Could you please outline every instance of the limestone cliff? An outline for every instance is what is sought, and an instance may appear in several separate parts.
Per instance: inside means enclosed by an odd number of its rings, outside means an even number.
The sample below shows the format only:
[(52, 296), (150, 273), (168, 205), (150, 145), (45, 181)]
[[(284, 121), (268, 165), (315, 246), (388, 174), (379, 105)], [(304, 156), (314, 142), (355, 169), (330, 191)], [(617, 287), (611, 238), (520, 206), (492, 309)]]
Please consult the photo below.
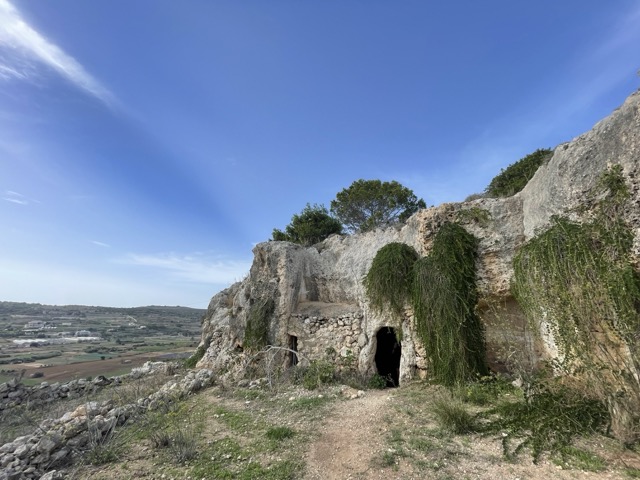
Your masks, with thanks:
[(638, 171), (640, 156), (640, 93), (636, 92), (629, 97), (622, 106), (588, 132), (556, 148), (549, 162), (541, 167), (523, 191), (510, 198), (496, 199), (480, 199), (469, 202), (445, 204), (420, 211), (411, 217), (404, 226), (350, 236), (333, 236), (319, 244), (306, 248), (284, 242), (264, 242), (254, 248), (255, 258), (248, 277), (213, 297), (203, 327), (202, 344), (207, 350), (199, 365), (221, 370), (231, 368), (243, 349), (245, 327), (252, 308), (266, 298), (274, 299), (275, 307), (269, 321), (268, 339), (272, 345), (294, 346), (303, 361), (322, 357), (328, 347), (343, 355), (354, 355), (361, 372), (374, 372), (378, 333), (384, 325), (402, 329), (400, 382), (415, 375), (427, 375), (423, 352), (413, 331), (410, 310), (402, 326), (370, 309), (364, 294), (362, 281), (379, 249), (390, 242), (403, 242), (414, 247), (421, 256), (429, 252), (434, 234), (445, 221), (457, 221), (480, 240), (477, 269), (480, 300), (477, 309), (486, 327), (487, 347), (490, 365), (497, 370), (509, 368), (512, 361), (531, 362), (557, 354), (552, 337), (536, 341), (529, 331), (521, 311), (509, 292), (513, 273), (512, 260), (519, 247), (545, 228), (554, 214), (577, 219), (590, 215), (587, 209), (578, 209), (609, 164), (620, 164), (631, 191), (631, 201), (623, 217), (633, 231), (636, 265), (640, 264), (640, 180)]

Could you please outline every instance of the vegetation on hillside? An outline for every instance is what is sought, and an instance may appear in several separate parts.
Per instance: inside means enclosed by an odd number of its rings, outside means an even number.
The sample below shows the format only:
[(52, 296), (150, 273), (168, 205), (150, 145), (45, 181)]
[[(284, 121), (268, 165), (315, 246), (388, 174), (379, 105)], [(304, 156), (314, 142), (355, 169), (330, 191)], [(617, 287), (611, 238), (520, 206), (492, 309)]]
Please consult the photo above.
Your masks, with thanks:
[(269, 323), (276, 307), (273, 298), (267, 297), (258, 300), (252, 305), (248, 315), (244, 338), (244, 347), (251, 351), (257, 351), (265, 347), (269, 344)]
[(342, 233), (342, 226), (340, 222), (329, 214), (328, 210), (322, 205), (313, 205), (307, 204), (300, 214), (294, 214), (289, 225), (286, 226), (284, 232), (278, 229), (274, 229), (272, 235), (272, 239), (276, 241), (286, 241), (303, 245), (308, 246), (318, 243), (333, 234), (338, 234)]
[(510, 197), (523, 189), (541, 165), (547, 162), (553, 153), (551, 149), (539, 149), (534, 152), (524, 157), (506, 168), (501, 170), (500, 174), (493, 178), (485, 190), (486, 197)]

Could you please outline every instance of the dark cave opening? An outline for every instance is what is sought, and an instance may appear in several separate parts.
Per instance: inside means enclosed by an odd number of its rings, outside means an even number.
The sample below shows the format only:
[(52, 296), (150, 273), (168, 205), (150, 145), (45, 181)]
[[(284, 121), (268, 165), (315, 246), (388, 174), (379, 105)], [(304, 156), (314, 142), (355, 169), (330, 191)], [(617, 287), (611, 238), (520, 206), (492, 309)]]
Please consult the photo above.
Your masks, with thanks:
[(387, 382), (387, 387), (395, 387), (399, 386), (399, 377), (401, 353), (401, 346), (396, 337), (394, 328), (390, 327), (383, 327), (376, 334), (377, 345), (375, 357), (375, 362), (378, 374), (385, 378)]
[(298, 365), (298, 354), (297, 356), (298, 348), (298, 341), (297, 337), (293, 335), (289, 335), (289, 342), (288, 349), (289, 347), (288, 358), (288, 365), (291, 367)]

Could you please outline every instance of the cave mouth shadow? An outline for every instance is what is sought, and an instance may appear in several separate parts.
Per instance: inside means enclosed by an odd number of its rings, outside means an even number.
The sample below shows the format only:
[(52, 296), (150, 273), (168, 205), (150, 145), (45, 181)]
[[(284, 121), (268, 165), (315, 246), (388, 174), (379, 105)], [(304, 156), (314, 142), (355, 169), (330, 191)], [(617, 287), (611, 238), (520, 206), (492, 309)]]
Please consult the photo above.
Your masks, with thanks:
[(376, 334), (377, 346), (375, 356), (375, 363), (378, 374), (385, 378), (387, 383), (387, 387), (395, 388), (399, 386), (399, 380), (401, 352), (401, 346), (396, 336), (394, 328), (386, 326), (381, 328)]

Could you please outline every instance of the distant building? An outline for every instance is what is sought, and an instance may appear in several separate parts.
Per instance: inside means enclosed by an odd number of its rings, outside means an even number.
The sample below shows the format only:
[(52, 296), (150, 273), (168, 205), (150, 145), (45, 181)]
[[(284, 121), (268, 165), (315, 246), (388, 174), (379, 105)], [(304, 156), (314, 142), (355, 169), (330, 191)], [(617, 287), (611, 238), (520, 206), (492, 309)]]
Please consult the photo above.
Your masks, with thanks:
[(92, 336), (91, 332), (87, 330), (79, 330), (75, 332), (75, 336), (78, 337), (88, 337)]
[(39, 330), (44, 328), (45, 326), (45, 322), (38, 320), (34, 320), (36, 321), (30, 321), (25, 325), (24, 329), (27, 330)]

